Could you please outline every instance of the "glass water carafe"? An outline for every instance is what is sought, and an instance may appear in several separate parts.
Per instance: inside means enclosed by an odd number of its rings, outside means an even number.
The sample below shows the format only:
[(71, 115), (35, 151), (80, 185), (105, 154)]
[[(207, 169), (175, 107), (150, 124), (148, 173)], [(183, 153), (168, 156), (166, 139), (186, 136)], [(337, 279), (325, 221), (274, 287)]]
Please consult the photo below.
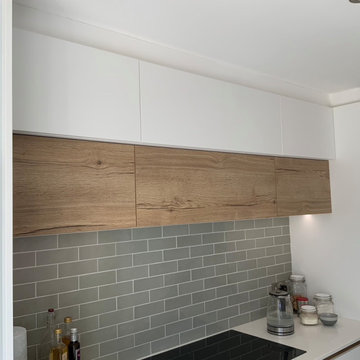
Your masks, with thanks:
[(267, 331), (272, 334), (281, 336), (294, 334), (293, 310), (289, 293), (285, 291), (279, 290), (272, 290), (269, 294), (268, 304), (267, 311)]

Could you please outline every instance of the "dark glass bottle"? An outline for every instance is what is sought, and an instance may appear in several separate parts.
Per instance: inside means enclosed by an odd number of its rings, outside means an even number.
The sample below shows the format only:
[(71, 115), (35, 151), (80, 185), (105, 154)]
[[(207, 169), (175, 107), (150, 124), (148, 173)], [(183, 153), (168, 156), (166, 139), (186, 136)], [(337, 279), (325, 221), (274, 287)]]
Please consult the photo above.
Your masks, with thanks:
[(71, 340), (69, 345), (68, 348), (68, 359), (71, 360), (80, 360), (80, 344), (78, 340), (78, 333), (77, 328), (72, 328), (70, 331)]

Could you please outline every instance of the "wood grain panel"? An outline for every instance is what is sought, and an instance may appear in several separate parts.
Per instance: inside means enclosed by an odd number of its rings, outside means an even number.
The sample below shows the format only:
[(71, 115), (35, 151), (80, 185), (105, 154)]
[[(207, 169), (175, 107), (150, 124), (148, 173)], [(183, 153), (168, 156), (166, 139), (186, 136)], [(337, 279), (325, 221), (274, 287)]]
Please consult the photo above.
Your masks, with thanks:
[(277, 192), (277, 208), (278, 216), (282, 216), (308, 214), (331, 213), (331, 199), (329, 173), (329, 166), (328, 161), (320, 160), (297, 159), (291, 158), (276, 158), (275, 161)]
[(272, 217), (276, 215), (275, 198), (275, 187), (274, 158), (270, 157), (175, 149), (140, 146), (135, 146), (136, 175), (137, 221), (138, 226), (144, 226), (189, 223), (238, 219)]
[(135, 209), (134, 146), (86, 141), (30, 136), (14, 135), (14, 235), (55, 234), (82, 231), (89, 231), (130, 227), (136, 226)]

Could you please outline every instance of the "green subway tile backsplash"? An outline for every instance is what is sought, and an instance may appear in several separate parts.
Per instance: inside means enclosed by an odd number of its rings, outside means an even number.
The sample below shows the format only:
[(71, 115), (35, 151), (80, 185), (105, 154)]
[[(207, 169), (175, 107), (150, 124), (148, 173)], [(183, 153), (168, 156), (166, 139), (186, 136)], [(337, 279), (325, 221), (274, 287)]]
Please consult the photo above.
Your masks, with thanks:
[(264, 316), (268, 290), (271, 283), (286, 278), (291, 270), (289, 218), (266, 219), (180, 225), (34, 237), (14, 239), (14, 324), (28, 329), (28, 360), (36, 360), (39, 344), (46, 320), (46, 311), (50, 306), (55, 308), (57, 323), (62, 323), (65, 315), (73, 316), (74, 325), (79, 328), (83, 360), (119, 359), (136, 360), (181, 344), (199, 339)]

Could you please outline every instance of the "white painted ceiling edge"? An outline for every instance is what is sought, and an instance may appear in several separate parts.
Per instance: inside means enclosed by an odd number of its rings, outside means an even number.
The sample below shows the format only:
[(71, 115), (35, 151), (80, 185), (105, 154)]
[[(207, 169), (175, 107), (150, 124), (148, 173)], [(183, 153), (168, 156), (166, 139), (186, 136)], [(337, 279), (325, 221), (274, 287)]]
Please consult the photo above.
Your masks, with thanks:
[(360, 101), (360, 88), (330, 94), (314, 89), (294, 84), (272, 76), (254, 71), (250, 69), (233, 65), (179, 49), (160, 44), (102, 28), (89, 24), (73, 20), (14, 3), (13, 8), (14, 15), (13, 22), (15, 27), (66, 40), (128, 56), (185, 71), (258, 89), (306, 101), (328, 106), (337, 106)]

